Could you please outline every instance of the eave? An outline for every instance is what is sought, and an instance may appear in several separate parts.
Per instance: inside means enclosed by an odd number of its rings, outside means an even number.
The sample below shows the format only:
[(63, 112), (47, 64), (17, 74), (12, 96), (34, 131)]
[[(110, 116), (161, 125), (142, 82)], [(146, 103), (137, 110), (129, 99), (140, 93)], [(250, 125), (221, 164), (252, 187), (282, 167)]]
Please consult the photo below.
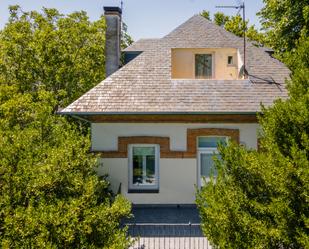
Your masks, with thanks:
[(62, 115), (67, 115), (93, 123), (257, 123), (257, 112), (222, 112), (210, 113), (192, 112), (158, 113), (154, 112), (150, 113), (145, 112), (143, 113), (89, 113), (75, 112), (67, 113), (69, 112), (58, 113)]

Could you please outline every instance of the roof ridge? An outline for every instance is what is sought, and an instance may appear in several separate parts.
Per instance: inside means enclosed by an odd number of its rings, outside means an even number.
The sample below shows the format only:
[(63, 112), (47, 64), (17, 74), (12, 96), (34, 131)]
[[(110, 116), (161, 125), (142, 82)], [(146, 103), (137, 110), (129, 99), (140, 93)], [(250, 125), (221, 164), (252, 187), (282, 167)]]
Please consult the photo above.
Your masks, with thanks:
[[(216, 24), (212, 21), (207, 19), (199, 14), (195, 14), (185, 22), (180, 25), (173, 30), (165, 36), (162, 38), (168, 38), (172, 36), (177, 35), (177, 31), (184, 27), (194, 20), (196, 19), (197, 20), (207, 23), (207, 25), (210, 25), (219, 31), (225, 38), (230, 39), (231, 36), (235, 39), (242, 39), (242, 38), (228, 31), (223, 27)], [(229, 36), (230, 36), (230, 37), (226, 37)]]
[[(152, 44), (161, 40), (163, 38), (141, 38), (134, 42), (130, 45), (121, 51), (127, 52), (132, 51), (142, 51), (147, 50), (147, 47)], [(139, 48), (141, 49), (137, 49), (137, 47)]]
[[(136, 41), (134, 42), (137, 42), (147, 40), (159, 40), (162, 38), (141, 38)], [(133, 44), (133, 43), (132, 42), (132, 44)]]
[(194, 15), (187, 20), (181, 24), (179, 25), (166, 35), (162, 37), (162, 39), (166, 38), (175, 33), (177, 33), (175, 32), (184, 26), (186, 26), (186, 24), (190, 22), (192, 19), (197, 17), (198, 15), (196, 14)]

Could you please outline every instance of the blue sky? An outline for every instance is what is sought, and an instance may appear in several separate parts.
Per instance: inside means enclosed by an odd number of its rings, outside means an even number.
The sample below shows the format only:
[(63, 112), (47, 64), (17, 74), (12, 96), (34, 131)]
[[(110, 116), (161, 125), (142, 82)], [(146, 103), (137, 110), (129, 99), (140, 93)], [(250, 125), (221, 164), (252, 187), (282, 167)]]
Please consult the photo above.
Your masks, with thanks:
[[(200, 12), (204, 9), (208, 10), (213, 13), (219, 10), (214, 7), (217, 5), (234, 5), (240, 2), (240, 0), (124, 0), (124, 9), (123, 18), (128, 27), (129, 34), (136, 40), (142, 38), (159, 38), (165, 35), (192, 16)], [(7, 6), (16, 4), (20, 5), (24, 11), (35, 10), (39, 10), (43, 7), (54, 8), (65, 14), (75, 11), (81, 10), (85, 10), (88, 14), (91, 20), (96, 20), (103, 12), (102, 6), (120, 6), (120, 0), (0, 0), (0, 28), (3, 28), (9, 15)], [(246, 0), (246, 19), (249, 19), (250, 23), (260, 28), (259, 20), (256, 14), (263, 6), (263, 0)], [(235, 14), (237, 10), (231, 9), (223, 9), (224, 14)]]

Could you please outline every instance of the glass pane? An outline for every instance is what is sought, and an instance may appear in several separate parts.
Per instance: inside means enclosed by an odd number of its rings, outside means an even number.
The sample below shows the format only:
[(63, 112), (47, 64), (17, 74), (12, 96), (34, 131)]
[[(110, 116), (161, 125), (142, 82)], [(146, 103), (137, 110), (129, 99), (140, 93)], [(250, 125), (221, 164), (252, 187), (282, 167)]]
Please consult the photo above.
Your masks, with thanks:
[(151, 146), (147, 147), (133, 147), (133, 184), (136, 185), (152, 185), (156, 184), (156, 171), (155, 164), (156, 166), (155, 159), (155, 148), (154, 146), (150, 147)]
[(215, 176), (217, 176), (217, 171), (216, 171), (213, 158), (215, 157), (221, 160), (221, 156), (218, 154), (209, 154), (204, 153), (200, 154), (201, 158), (200, 159), (201, 172), (201, 176), (208, 178), (210, 177), (211, 173)]
[(210, 54), (196, 54), (195, 57), (195, 74), (196, 78), (204, 78), (209, 79), (207, 78), (212, 78), (212, 55)]
[(133, 147), (133, 155), (155, 155), (155, 148), (153, 147)]
[(228, 65), (232, 65), (233, 63), (233, 56), (228, 56)]
[(133, 184), (137, 184), (136, 185), (144, 183), (143, 182), (143, 157), (138, 155), (134, 155), (133, 158)]
[(226, 145), (226, 137), (199, 137), (198, 140), (198, 147), (203, 148), (207, 148), (212, 147), (210, 148), (215, 148), (217, 147), (219, 143), (223, 143), (221, 144)]
[(155, 184), (155, 156), (151, 155), (150, 156), (146, 156), (146, 184)]

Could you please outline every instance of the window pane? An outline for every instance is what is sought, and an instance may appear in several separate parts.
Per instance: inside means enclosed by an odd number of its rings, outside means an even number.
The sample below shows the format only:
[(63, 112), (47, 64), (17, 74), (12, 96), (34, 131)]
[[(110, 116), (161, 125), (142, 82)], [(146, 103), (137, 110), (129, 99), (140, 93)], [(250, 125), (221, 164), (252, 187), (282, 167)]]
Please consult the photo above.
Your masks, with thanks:
[(133, 158), (133, 184), (142, 184), (143, 182), (143, 157), (138, 155), (134, 155)]
[(233, 56), (228, 56), (228, 65), (232, 65), (233, 63)]
[(155, 148), (154, 146), (150, 147), (151, 146), (147, 147), (133, 147), (133, 185), (155, 185), (156, 183), (156, 167)]
[(149, 156), (146, 156), (146, 183), (149, 184), (155, 184), (155, 156), (151, 156), (153, 155)]
[(207, 177), (209, 178), (211, 173), (215, 176), (217, 176), (217, 172), (214, 165), (214, 161), (213, 158), (216, 157), (219, 159), (221, 159), (221, 156), (218, 154), (209, 154), (204, 153), (200, 154), (201, 158), (200, 157), (201, 171), (201, 176)]
[(202, 148), (206, 148), (210, 147), (215, 148), (217, 147), (219, 143), (223, 143), (221, 144), (226, 145), (226, 137), (199, 137), (198, 140), (198, 147)]
[(212, 78), (212, 55), (210, 54), (196, 54), (195, 57), (195, 74), (196, 78), (204, 78), (209, 79), (207, 78)]
[(139, 155), (143, 156), (146, 155), (144, 156), (149, 155), (155, 155), (155, 148), (153, 147), (133, 147), (133, 155)]

